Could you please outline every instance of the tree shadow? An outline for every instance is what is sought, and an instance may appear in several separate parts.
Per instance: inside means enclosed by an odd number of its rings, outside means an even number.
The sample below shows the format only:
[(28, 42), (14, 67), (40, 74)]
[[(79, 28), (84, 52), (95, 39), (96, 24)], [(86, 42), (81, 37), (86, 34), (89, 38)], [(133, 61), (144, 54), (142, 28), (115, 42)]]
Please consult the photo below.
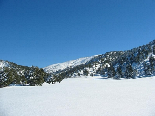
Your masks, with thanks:
[(97, 79), (101, 79), (105, 80), (109, 78), (105, 77), (101, 77), (103, 78), (95, 78)]

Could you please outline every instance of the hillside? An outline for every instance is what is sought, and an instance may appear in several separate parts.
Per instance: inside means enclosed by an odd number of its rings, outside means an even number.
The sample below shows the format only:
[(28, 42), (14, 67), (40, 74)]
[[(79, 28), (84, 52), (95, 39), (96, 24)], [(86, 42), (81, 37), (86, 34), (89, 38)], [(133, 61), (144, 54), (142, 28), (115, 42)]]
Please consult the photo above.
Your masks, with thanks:
[(42, 69), (35, 66), (30, 67), (19, 65), (15, 63), (7, 61), (1, 60), (0, 61), (0, 87), (4, 87), (10, 85), (10, 84), (19, 85), (41, 85), (45, 82), (55, 84), (53, 83), (58, 82), (60, 83), (63, 79), (84, 76), (100, 76), (108, 78), (119, 79), (133, 79), (151, 76), (155, 76), (155, 40), (154, 40), (149, 43), (145, 45), (134, 48), (130, 50), (122, 51), (115, 51), (107, 52), (104, 54), (92, 56), (90, 57), (80, 58), (76, 60), (72, 60), (67, 62), (55, 64), (46, 67)]
[(58, 72), (56, 71), (63, 70), (69, 67), (70, 68), (72, 68), (79, 65), (84, 64), (92, 59), (94, 56), (91, 57), (88, 57), (80, 58), (76, 60), (72, 60), (67, 62), (55, 64), (48, 66), (44, 68), (43, 68), (46, 72), (51, 73)]
[(0, 87), (4, 87), (10, 85), (30, 85), (32, 86), (37, 85), (41, 85), (45, 82), (46, 82), (48, 75), (49, 74), (45, 73), (43, 69), (39, 68), (34, 66), (30, 67), (19, 65), (18, 65), (15, 63), (7, 61), (1, 60), (0, 61)]
[(117, 79), (125, 78), (128, 79), (132, 78), (134, 79), (138, 77), (140, 78), (142, 77), (149, 76), (153, 76), (155, 71), (155, 40), (153, 40), (153, 41), (145, 45), (134, 48), (130, 50), (122, 51), (116, 51), (108, 52), (104, 54), (91, 57), (84, 63), (80, 63), (77, 65), (73, 64), (75, 63), (73, 62), (66, 66), (69, 62), (59, 64), (57, 64), (62, 66), (60, 67), (53, 67), (56, 65), (51, 65), (51, 69), (50, 66), (43, 69), (49, 73), (49, 70), (46, 70), (47, 68), (50, 69), (51, 75), (52, 76), (51, 80), (55, 80), (55, 78), (62, 80), (62, 79), (71, 77), (86, 76), (92, 76), (99, 75), (105, 77)]

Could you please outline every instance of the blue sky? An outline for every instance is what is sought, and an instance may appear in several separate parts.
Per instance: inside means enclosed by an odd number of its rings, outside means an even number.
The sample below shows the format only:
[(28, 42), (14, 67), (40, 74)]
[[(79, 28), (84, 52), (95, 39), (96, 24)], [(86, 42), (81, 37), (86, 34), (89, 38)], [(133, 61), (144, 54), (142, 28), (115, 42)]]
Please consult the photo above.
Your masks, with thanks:
[(22, 65), (44, 67), (56, 63), (64, 62), (69, 60), (73, 60), (82, 57), (86, 57), (99, 54), (103, 54), (110, 51), (128, 50), (135, 47), (146, 44), (155, 39), (155, 0), (0, 0), (0, 53), (0, 60), (7, 60)]

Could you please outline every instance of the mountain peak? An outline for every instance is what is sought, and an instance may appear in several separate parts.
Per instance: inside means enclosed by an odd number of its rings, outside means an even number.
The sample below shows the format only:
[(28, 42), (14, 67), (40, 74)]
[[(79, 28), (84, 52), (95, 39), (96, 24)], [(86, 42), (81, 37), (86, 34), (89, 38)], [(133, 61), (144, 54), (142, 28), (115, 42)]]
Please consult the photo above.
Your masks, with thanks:
[(69, 67), (74, 67), (78, 65), (84, 64), (89, 61), (96, 56), (92, 56), (90, 57), (85, 57), (74, 60), (66, 61), (68, 62), (59, 63), (47, 66), (48, 67), (43, 68), (46, 72), (51, 73), (61, 70), (63, 70)]

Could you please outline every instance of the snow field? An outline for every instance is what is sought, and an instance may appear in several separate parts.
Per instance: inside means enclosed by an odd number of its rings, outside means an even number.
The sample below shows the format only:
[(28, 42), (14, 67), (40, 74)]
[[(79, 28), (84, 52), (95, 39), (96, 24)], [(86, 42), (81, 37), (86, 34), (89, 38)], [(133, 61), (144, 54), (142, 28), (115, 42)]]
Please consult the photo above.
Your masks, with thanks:
[(105, 79), (101, 77), (97, 76), (98, 77), (91, 77), (73, 78), (65, 79), (59, 84), (57, 83), (53, 85), (51, 84), (45, 84), (42, 86), (37, 86), (33, 87), (27, 86), (14, 86), (2, 88), (0, 90), (0, 116), (155, 116), (155, 98), (154, 100), (155, 94), (155, 77), (150, 77), (138, 79), (123, 80), (119, 80)]

